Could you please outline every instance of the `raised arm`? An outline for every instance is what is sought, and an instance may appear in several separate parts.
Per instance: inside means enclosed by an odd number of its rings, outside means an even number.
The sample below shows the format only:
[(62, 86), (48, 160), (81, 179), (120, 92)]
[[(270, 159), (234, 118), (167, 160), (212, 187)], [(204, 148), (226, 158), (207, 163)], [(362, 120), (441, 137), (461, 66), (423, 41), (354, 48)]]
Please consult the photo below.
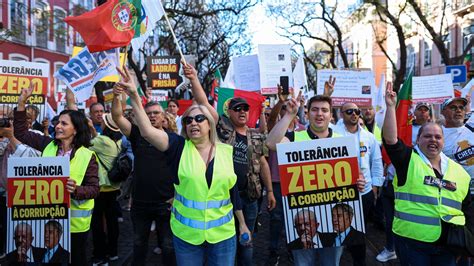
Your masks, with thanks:
[(383, 125), (382, 134), (383, 138), (387, 144), (392, 145), (396, 144), (398, 140), (397, 135), (396, 109), (397, 98), (397, 94), (393, 90), (391, 82), (388, 82), (386, 86), (386, 91), (385, 100), (387, 108)]
[(191, 82), (192, 87), (192, 91), (194, 98), (194, 99), (198, 104), (206, 106), (210, 112), (214, 119), (217, 124), (218, 120), (218, 116), (217, 112), (209, 103), (207, 99), (207, 97), (201, 85), (197, 76), (197, 72), (193, 66), (189, 64), (183, 64), (184, 73), (187, 79), (188, 78)]
[(78, 108), (76, 102), (74, 93), (68, 88), (66, 90), (66, 106), (67, 110), (76, 110), (77, 112)]
[(290, 99), (287, 103), (287, 112), (277, 124), (272, 128), (267, 137), (266, 144), (269, 149), (275, 151), (276, 149), (276, 144), (283, 142), (287, 142), (289, 141), (285, 136), (289, 126), (295, 117), (299, 108), (299, 104), (298, 100), (294, 99)]
[(127, 137), (129, 137), (131, 132), (131, 128), (132, 126), (129, 120), (124, 117), (123, 114), (122, 104), (121, 100), (121, 96), (123, 92), (123, 89), (116, 85), (114, 85), (113, 90), (114, 97), (113, 99), (111, 111), (113, 120), (116, 122), (119, 127), (121, 132)]
[(123, 70), (117, 69), (121, 76), (121, 80), (116, 83), (116, 87), (113, 91), (117, 90), (117, 94), (121, 90), (125, 91), (130, 97), (136, 122), (138, 127), (139, 127), (141, 136), (143, 137), (150, 143), (159, 150), (165, 152), (168, 148), (168, 135), (162, 130), (153, 127), (145, 112), (144, 108), (141, 104), (141, 99), (138, 94), (137, 89), (134, 83), (133, 79), (131, 79), (128, 71), (125, 66)]

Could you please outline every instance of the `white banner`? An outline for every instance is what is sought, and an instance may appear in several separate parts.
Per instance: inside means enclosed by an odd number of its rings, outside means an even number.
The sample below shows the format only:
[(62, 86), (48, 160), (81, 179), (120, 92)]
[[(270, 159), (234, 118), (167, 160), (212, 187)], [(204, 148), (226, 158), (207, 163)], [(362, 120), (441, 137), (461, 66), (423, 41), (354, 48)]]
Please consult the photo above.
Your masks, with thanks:
[(241, 56), (233, 58), (231, 64), (233, 64), (234, 78), (235, 85), (237, 89), (247, 91), (260, 91), (260, 74), (258, 56), (256, 55), (251, 55), (249, 56)]
[(77, 102), (82, 102), (87, 100), (91, 95), (94, 84), (106, 76), (117, 74), (116, 67), (120, 66), (119, 61), (119, 52), (118, 48), (90, 54), (86, 46), (83, 50), (82, 50), (65, 65), (55, 73), (54, 77), (62, 81), (72, 90), (76, 97)]
[(262, 94), (277, 94), (278, 91), (277, 84), (280, 84), (280, 76), (288, 76), (289, 80), (289, 85), (290, 91), (293, 87), (293, 79), (291, 63), (290, 44), (284, 44), (282, 45), (258, 45), (258, 52), (260, 75), (260, 88)]
[(300, 55), (293, 71), (294, 89), (294, 94), (296, 97), (301, 89), (305, 91), (307, 87), (307, 79), (305, 71), (304, 58)]
[(324, 83), (329, 80), (330, 75), (331, 76), (336, 78), (333, 94), (331, 96), (333, 102), (333, 106), (340, 106), (347, 102), (352, 102), (358, 105), (359, 107), (372, 105), (372, 95), (376, 89), (374, 76), (372, 71), (362, 70), (364, 71), (352, 70), (333, 70), (326, 69), (317, 71), (317, 94), (323, 94), (324, 90)]
[(417, 77), (413, 77), (412, 84), (412, 99), (414, 103), (418, 102), (435, 103), (441, 103), (446, 99), (454, 97), (454, 91), (452, 82), (452, 78), (451, 74), (440, 74), (442, 75), (423, 76)]

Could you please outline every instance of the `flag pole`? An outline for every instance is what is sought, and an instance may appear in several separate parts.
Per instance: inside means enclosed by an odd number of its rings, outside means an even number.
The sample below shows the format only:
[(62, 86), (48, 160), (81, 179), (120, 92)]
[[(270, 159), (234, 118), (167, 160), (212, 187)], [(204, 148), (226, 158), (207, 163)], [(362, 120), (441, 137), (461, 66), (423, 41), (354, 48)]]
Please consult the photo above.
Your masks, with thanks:
[(186, 66), (187, 64), (187, 63), (185, 59), (181, 49), (180, 47), (177, 39), (174, 32), (167, 15), (167, 14), (166, 10), (164, 13), (165, 19), (167, 22), (169, 28), (176, 44), (178, 49), (178, 51), (182, 59), (181, 59)]

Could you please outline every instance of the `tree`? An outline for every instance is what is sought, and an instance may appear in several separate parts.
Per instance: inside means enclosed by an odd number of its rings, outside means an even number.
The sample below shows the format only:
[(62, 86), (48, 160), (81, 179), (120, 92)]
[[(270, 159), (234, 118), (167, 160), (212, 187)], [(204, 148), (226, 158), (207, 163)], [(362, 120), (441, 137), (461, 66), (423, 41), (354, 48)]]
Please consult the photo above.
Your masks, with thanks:
[[(205, 88), (210, 87), (214, 71), (219, 68), (223, 70), (227, 68), (232, 54), (244, 54), (250, 51), (250, 41), (245, 37), (247, 33), (247, 18), (249, 9), (256, 4), (258, 0), (230, 1), (221, 1), (217, 0), (211, 1), (175, 1), (167, 1), (164, 7), (167, 13), (183, 53), (196, 56), (196, 64), (199, 76), (202, 80)], [(177, 53), (176, 45), (165, 21), (159, 21), (149, 42), (139, 52), (141, 58), (158, 55), (171, 55)], [(143, 76), (146, 71), (146, 62), (139, 64), (131, 60), (133, 54), (129, 52), (129, 64), (136, 73), (142, 88), (146, 88)]]

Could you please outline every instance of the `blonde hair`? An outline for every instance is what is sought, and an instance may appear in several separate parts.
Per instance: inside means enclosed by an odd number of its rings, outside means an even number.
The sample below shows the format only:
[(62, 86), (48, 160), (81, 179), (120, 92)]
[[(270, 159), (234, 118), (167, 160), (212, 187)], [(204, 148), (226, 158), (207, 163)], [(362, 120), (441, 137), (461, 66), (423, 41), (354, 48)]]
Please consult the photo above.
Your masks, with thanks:
[(178, 130), (176, 122), (174, 115), (171, 114), (167, 112), (164, 115), (164, 119), (166, 119), (168, 123), (168, 131), (176, 133), (178, 133)]
[(193, 110), (197, 109), (202, 112), (202, 114), (206, 117), (210, 127), (209, 138), (210, 142), (214, 145), (218, 142), (217, 135), (216, 126), (216, 122), (210, 112), (205, 105), (193, 104), (185, 111), (182, 117), (181, 122), (182, 125), (181, 134), (185, 139), (189, 139), (189, 138), (186, 131), (186, 126), (184, 122), (184, 118), (188, 116)]

